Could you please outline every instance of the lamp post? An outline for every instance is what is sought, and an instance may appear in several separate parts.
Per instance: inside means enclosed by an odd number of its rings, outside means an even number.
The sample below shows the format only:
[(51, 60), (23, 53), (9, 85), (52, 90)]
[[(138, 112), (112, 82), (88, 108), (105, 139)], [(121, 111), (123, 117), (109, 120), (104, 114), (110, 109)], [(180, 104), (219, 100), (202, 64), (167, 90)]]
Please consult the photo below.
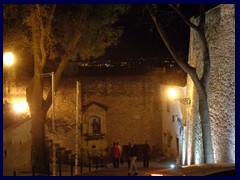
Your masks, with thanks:
[(52, 158), (53, 160), (52, 164), (53, 166), (53, 176), (56, 176), (56, 151), (55, 136), (56, 132), (55, 127), (55, 77), (54, 72), (50, 72), (52, 73), (44, 73), (39, 75), (42, 77), (46, 77), (51, 76), (52, 84), (52, 108), (53, 106), (52, 113), (52, 126), (53, 140), (52, 138), (53, 142), (52, 152), (53, 156)]
[(9, 72), (10, 68), (14, 63), (14, 58), (15, 60), (13, 53), (11, 52), (5, 52), (3, 56), (3, 61), (5, 72), (4, 70), (5, 74), (5, 78), (7, 79), (4, 80), (5, 92), (7, 97), (7, 101), (9, 101), (10, 87)]
[(76, 135), (75, 150), (75, 175), (79, 174), (78, 173), (78, 162), (79, 146), (79, 81), (77, 81), (76, 84), (76, 129), (75, 134), (76, 132), (75, 137)]
[[(82, 172), (82, 134), (81, 136), (82, 132), (82, 107), (81, 90), (81, 82), (80, 84), (78, 80), (76, 83), (76, 129), (75, 134), (76, 138), (75, 147), (75, 175), (79, 174), (78, 173), (78, 171), (79, 155), (80, 155), (81, 161), (81, 174)], [(79, 152), (79, 146), (80, 148), (80, 153)], [(79, 141), (79, 137), (80, 135), (80, 139)], [(80, 115), (79, 113), (80, 111)]]

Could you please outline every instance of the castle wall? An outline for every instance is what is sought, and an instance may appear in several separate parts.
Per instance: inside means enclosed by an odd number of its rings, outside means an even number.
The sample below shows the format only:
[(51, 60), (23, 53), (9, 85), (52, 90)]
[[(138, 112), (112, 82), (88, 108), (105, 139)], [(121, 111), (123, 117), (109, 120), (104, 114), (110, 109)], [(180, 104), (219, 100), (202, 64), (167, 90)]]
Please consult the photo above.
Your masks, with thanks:
[(28, 120), (21, 124), (17, 122), (17, 126), (6, 128), (4, 129), (3, 134), (3, 166), (4, 164), (3, 169), (4, 176), (12, 176), (14, 171), (18, 173), (22, 171), (29, 171), (31, 168), (31, 120)]
[[(75, 109), (76, 103), (76, 81), (81, 82), (81, 87), (80, 91), (82, 102), (81, 101), (83, 107), (93, 102), (101, 104), (107, 107), (106, 116), (106, 135), (105, 137), (107, 144), (109, 150), (115, 140), (117, 142), (121, 145), (127, 145), (130, 140), (134, 140), (136, 144), (143, 144), (147, 139), (151, 146), (155, 155), (160, 154), (162, 146), (162, 115), (160, 83), (163, 74), (160, 72), (154, 72), (149, 74), (140, 76), (124, 76), (102, 77), (104, 76), (96, 77), (85, 77), (63, 80), (56, 94), (56, 126), (58, 139), (69, 149), (74, 150), (75, 144), (75, 125), (76, 113)], [(47, 130), (51, 127), (51, 108), (48, 114), (49, 120)]]
[[(235, 21), (234, 4), (224, 4), (212, 9), (206, 13), (206, 35), (210, 54), (211, 64), (211, 72), (209, 84), (208, 96), (209, 110), (211, 122), (211, 130), (215, 162), (235, 162)], [(187, 87), (189, 96), (193, 97), (191, 107), (189, 108), (188, 119), (188, 148), (187, 152), (188, 156), (188, 165), (192, 162), (198, 163), (202, 162), (202, 138), (198, 108), (198, 98), (197, 93), (190, 78), (188, 76), (188, 83)], [(198, 61), (202, 56), (199, 50), (200, 46), (196, 32), (191, 29), (189, 59), (189, 64), (197, 68), (197, 72), (201, 77), (202, 69), (202, 64)], [(193, 23), (198, 19), (192, 19)]]

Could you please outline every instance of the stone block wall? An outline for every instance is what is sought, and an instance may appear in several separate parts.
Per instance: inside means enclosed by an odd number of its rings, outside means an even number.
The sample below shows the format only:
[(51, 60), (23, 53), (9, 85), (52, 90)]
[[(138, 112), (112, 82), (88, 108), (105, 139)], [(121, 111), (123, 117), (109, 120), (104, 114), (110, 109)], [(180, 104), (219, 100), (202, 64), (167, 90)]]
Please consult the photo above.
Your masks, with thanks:
[(16, 171), (17, 174), (21, 172), (25, 172), (30, 170), (31, 168), (31, 119), (20, 124), (19, 123), (15, 126), (13, 127), (5, 128), (3, 134), (4, 134), (3, 139), (3, 170), (4, 176), (13, 176), (13, 172)]
[[(235, 162), (235, 10), (234, 4), (223, 4), (212, 9), (206, 13), (206, 35), (210, 53), (211, 65), (211, 71), (208, 94), (208, 99), (211, 123), (212, 138), (215, 162)], [(189, 96), (194, 98), (188, 114), (188, 148), (187, 152), (188, 156), (188, 163), (197, 163), (202, 162), (202, 139), (198, 109), (198, 98), (197, 93), (190, 78), (188, 76), (188, 83), (187, 87)], [(202, 64), (198, 61), (202, 56), (198, 50), (200, 47), (197, 35), (193, 30), (191, 30), (190, 43), (189, 62), (192, 66), (197, 67), (197, 71), (200, 77), (201, 76), (202, 70)], [(192, 19), (193, 22), (199, 19)]]
[[(106, 122), (106, 138), (109, 148), (111, 147), (114, 141), (118, 142), (121, 145), (127, 145), (130, 140), (134, 140), (136, 144), (143, 144), (147, 139), (151, 146), (155, 155), (159, 155), (161, 151), (162, 142), (162, 115), (160, 83), (164, 74), (160, 72), (154, 72), (146, 75), (138, 76), (120, 76), (106, 77), (102, 76), (98, 77), (85, 77), (63, 80), (56, 94), (56, 126), (58, 139), (63, 145), (69, 149), (74, 150), (75, 146), (75, 126), (76, 112), (75, 108), (76, 104), (76, 81), (81, 82), (81, 88), (80, 92), (82, 101), (81, 100), (82, 107), (94, 102), (101, 104), (107, 107)], [(48, 114), (48, 123), (47, 130), (51, 130), (51, 108)]]

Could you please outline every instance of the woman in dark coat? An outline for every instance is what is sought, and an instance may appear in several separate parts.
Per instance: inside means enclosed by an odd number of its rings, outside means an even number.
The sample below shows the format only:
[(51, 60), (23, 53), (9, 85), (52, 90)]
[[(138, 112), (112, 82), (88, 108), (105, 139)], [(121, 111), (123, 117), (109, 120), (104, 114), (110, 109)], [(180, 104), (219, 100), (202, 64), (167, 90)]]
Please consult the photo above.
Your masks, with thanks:
[(129, 144), (128, 151), (128, 157), (130, 164), (128, 171), (128, 173), (129, 177), (132, 173), (133, 171), (133, 167), (135, 171), (134, 174), (135, 175), (137, 175), (137, 168), (136, 164), (137, 156), (137, 150), (136, 146), (133, 142), (132, 140)]

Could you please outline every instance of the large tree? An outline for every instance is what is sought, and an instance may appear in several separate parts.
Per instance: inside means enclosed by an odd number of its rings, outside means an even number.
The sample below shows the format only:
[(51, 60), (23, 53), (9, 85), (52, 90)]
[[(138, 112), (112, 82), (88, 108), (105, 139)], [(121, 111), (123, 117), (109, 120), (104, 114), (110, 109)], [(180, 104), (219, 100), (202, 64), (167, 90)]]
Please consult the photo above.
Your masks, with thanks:
[(27, 100), (29, 105), (32, 121), (32, 164), (35, 168), (36, 172), (46, 172), (47, 163), (45, 146), (44, 127), (47, 113), (52, 103), (52, 93), (50, 89), (46, 98), (43, 95), (43, 78), (39, 75), (43, 74), (47, 61), (59, 59), (61, 61), (55, 71), (55, 88), (57, 90), (63, 70), (69, 60), (75, 58), (77, 54), (84, 60), (88, 60), (89, 58), (96, 57), (103, 55), (105, 48), (117, 44), (123, 30), (115, 24), (121, 14), (126, 12), (128, 6), (122, 5), (78, 5), (33, 4), (29, 5), (4, 5), (4, 50), (8, 49), (15, 50), (17, 49), (26, 50), (25, 52), (32, 53), (34, 61), (34, 74), (32, 80), (27, 88)]
[(191, 78), (196, 88), (198, 94), (199, 100), (199, 112), (201, 121), (203, 145), (203, 153), (204, 163), (213, 163), (214, 161), (212, 143), (211, 132), (209, 111), (208, 104), (208, 87), (210, 72), (210, 61), (208, 44), (207, 42), (205, 28), (205, 5), (199, 5), (199, 22), (197, 25), (191, 22), (190, 19), (185, 16), (179, 9), (179, 5), (169, 5), (181, 18), (189, 27), (196, 31), (199, 37), (199, 41), (202, 47), (198, 49), (201, 51), (202, 56), (198, 60), (203, 62), (203, 72), (201, 75), (197, 73), (196, 68), (189, 65), (187, 60), (182, 57), (176, 50), (171, 42), (166, 35), (163, 25), (160, 20), (157, 11), (162, 6), (152, 5), (147, 5), (148, 12), (149, 12), (160, 36), (163, 41), (174, 59), (177, 63)]

